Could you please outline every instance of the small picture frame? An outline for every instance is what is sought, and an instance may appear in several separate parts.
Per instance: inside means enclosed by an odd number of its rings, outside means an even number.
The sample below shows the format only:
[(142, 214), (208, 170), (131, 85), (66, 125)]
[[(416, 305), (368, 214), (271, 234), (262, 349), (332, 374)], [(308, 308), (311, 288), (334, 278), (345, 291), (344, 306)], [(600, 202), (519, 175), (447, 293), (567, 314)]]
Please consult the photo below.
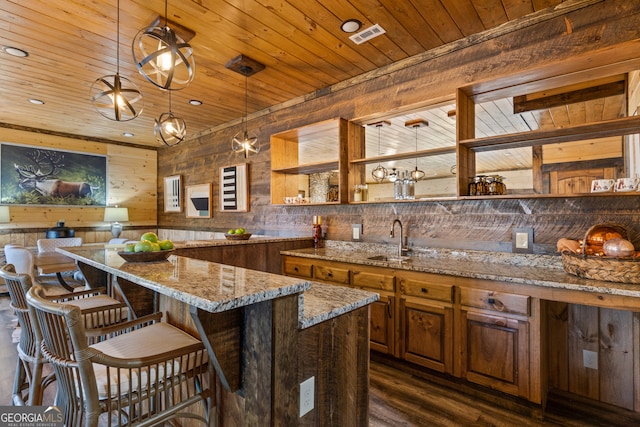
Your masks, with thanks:
[(185, 187), (185, 202), (184, 200), (186, 217), (191, 218), (212, 218), (211, 205), (211, 193), (212, 183), (206, 183), (208, 184), (193, 185)]
[(243, 164), (220, 167), (220, 173), (219, 198), (220, 204), (219, 208), (221, 212), (246, 212), (249, 210), (248, 173), (248, 164)]
[(182, 198), (181, 175), (176, 175), (174, 176), (169, 176), (164, 178), (164, 212), (182, 212)]

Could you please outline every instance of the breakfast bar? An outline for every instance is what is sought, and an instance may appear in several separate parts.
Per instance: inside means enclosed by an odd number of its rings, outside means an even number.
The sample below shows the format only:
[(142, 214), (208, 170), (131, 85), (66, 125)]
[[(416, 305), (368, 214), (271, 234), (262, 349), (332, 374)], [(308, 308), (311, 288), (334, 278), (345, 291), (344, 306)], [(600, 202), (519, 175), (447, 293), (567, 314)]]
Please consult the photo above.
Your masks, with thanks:
[[(91, 286), (111, 285), (113, 292), (123, 298), (136, 317), (155, 311), (163, 311), (166, 321), (200, 337), (209, 351), (218, 390), (215, 404), (218, 425), (368, 425), (369, 305), (378, 299), (379, 294), (351, 288), (339, 288), (314, 282), (180, 256), (173, 254), (166, 260), (150, 262), (127, 262), (112, 248), (88, 246), (57, 250), (75, 260)], [(300, 386), (302, 382), (314, 384), (301, 405)]]

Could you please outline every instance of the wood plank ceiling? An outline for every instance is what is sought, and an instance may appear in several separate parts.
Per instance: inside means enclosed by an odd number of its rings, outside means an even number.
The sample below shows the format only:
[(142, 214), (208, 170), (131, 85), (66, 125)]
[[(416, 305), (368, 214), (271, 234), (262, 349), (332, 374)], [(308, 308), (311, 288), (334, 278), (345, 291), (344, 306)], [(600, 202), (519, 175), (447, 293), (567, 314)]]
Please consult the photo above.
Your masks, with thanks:
[[(248, 79), (248, 113), (256, 112), (443, 45), (559, 4), (561, 0), (201, 0), (172, 0), (167, 3), (168, 19), (196, 32), (191, 42), (196, 56), (196, 78), (188, 88), (172, 92), (172, 111), (185, 119), (189, 136), (223, 124), (241, 120), (244, 115), (244, 77), (225, 68), (225, 63), (241, 53), (266, 64), (266, 69)], [(168, 95), (145, 81), (135, 68), (131, 54), (131, 43), (137, 32), (164, 14), (165, 2), (161, 0), (128, 0), (120, 2), (120, 46), (116, 47), (116, 0), (5, 0), (0, 3), (0, 45), (24, 49), (30, 54), (25, 58), (13, 57), (0, 50), (0, 126), (30, 128), (153, 147), (158, 145), (153, 135), (153, 120), (168, 109)], [(120, 56), (120, 74), (134, 81), (144, 93), (144, 110), (139, 118), (126, 122), (112, 122), (99, 115), (91, 106), (89, 93), (91, 85), (98, 77), (116, 73), (116, 51)], [(349, 18), (361, 20), (363, 30), (378, 23), (387, 33), (360, 45), (354, 44), (340, 28), (340, 23)], [(192, 99), (202, 100), (203, 106), (193, 106), (187, 102)], [(28, 99), (41, 99), (45, 105), (30, 104)], [(134, 133), (133, 137), (122, 136), (126, 132)]]

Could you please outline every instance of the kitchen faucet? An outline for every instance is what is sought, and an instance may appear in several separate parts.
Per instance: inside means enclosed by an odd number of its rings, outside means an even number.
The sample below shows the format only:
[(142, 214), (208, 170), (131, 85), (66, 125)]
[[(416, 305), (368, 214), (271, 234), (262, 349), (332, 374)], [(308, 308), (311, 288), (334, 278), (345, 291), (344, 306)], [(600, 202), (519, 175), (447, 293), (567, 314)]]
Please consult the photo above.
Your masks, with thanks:
[(396, 223), (399, 224), (400, 228), (400, 238), (398, 250), (398, 256), (402, 257), (406, 255), (408, 249), (404, 247), (404, 243), (403, 228), (402, 222), (398, 219), (395, 219), (393, 222), (390, 233), (391, 238), (395, 237), (394, 232), (395, 227)]

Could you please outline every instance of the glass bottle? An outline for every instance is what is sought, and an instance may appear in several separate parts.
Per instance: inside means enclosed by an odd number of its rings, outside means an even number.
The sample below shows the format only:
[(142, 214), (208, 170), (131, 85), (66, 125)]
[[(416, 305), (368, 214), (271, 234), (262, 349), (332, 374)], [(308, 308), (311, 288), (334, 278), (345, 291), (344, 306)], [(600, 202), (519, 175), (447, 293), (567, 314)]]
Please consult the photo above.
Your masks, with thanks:
[(403, 197), (403, 181), (402, 177), (399, 176), (394, 182), (394, 199), (397, 200), (401, 200)]
[(415, 182), (411, 174), (412, 173), (406, 172), (405, 182), (406, 194), (404, 194), (404, 199), (408, 199), (411, 200), (415, 199)]

